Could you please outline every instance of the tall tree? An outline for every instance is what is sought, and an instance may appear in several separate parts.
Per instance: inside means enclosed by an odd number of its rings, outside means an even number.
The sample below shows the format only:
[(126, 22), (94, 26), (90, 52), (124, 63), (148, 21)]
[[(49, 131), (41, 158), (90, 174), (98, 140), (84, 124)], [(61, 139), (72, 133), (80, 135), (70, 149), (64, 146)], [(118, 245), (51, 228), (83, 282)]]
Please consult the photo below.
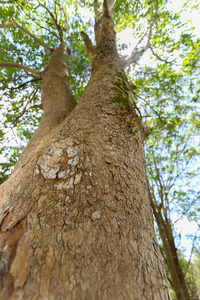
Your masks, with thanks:
[[(24, 39), (26, 39), (27, 57), (18, 56), (18, 60), (8, 61), (10, 57), (7, 52), (0, 66), (4, 67), (8, 77), (21, 85), (42, 83), (42, 104), (32, 103), (43, 108), (43, 116), (38, 128), (23, 152), (10, 178), (1, 187), (1, 296), (6, 299), (46, 299), (170, 299), (169, 291), (160, 253), (154, 233), (146, 175), (144, 149), (143, 143), (148, 134), (148, 128), (142, 124), (133, 99), (134, 86), (129, 85), (124, 69), (134, 63), (149, 49), (154, 53), (151, 43), (152, 31), (158, 20), (158, 3), (148, 10), (149, 26), (145, 35), (140, 39), (146, 42), (139, 50), (137, 46), (127, 60), (121, 60), (118, 53), (111, 8), (115, 1), (104, 1), (102, 13), (99, 7), (98, 2), (94, 0), (95, 24), (95, 46), (85, 31), (81, 32), (91, 64), (91, 77), (77, 105), (71, 87), (72, 77), (68, 71), (65, 56), (71, 57), (71, 51), (64, 37), (68, 24), (65, 19), (66, 11), (61, 1), (55, 1), (47, 6), (45, 2), (18, 1), (10, 8), (5, 5), (5, 16), (10, 17), (3, 20), (1, 27), (9, 32), (8, 39), (12, 34), (11, 49), (24, 51)], [(68, 34), (71, 48), (80, 55), (80, 45), (77, 37), (75, 46), (71, 32), (76, 27), (76, 20)], [(37, 25), (41, 33), (39, 37), (31, 32)], [(33, 90), (34, 102), (40, 86), (36, 85)], [(32, 63), (34, 55), (41, 55), (34, 67)], [(40, 70), (40, 61), (48, 63), (44, 70)], [(25, 71), (27, 75), (20, 76), (17, 69)], [(32, 18), (33, 26), (27, 24), (27, 18)], [(48, 37), (43, 35), (44, 29), (49, 31)], [(180, 290), (179, 299), (185, 299), (183, 294)], [(118, 10), (124, 4), (115, 4)], [(15, 42), (20, 44), (19, 50), (15, 46)], [(13, 73), (9, 68), (17, 68)], [(29, 97), (28, 106), (33, 98)], [(78, 5), (74, 2), (75, 11)], [(22, 11), (26, 17), (22, 19)], [(18, 81), (26, 79), (26, 83)], [(19, 115), (25, 112), (23, 108)], [(27, 61), (30, 65), (24, 66)], [(5, 86), (10, 88), (6, 81)], [(12, 103), (18, 107), (18, 103)], [(135, 6), (139, 5), (136, 0)], [(38, 18), (40, 12), (42, 17)]]

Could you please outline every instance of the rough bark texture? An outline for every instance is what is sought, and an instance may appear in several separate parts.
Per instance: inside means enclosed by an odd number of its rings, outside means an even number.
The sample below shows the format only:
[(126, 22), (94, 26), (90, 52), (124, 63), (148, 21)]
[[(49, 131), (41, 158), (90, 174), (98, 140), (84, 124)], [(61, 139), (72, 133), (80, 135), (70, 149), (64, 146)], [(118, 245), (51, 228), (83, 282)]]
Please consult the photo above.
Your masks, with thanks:
[[(91, 78), (78, 104), (68, 117), (58, 126), (49, 132), (44, 141), (40, 139), (37, 147), (31, 147), (31, 154), (18, 165), (10, 179), (1, 186), (1, 258), (0, 271), (2, 275), (0, 299), (48, 299), (91, 300), (136, 299), (166, 300), (171, 299), (161, 256), (154, 232), (147, 185), (143, 142), (144, 134), (140, 120), (132, 108), (126, 104), (131, 102), (126, 80), (116, 50), (114, 34), (110, 19), (105, 17), (103, 28), (101, 47), (95, 49), (95, 58), (92, 62), (92, 73)], [(46, 96), (48, 99), (48, 86), (46, 86)]]

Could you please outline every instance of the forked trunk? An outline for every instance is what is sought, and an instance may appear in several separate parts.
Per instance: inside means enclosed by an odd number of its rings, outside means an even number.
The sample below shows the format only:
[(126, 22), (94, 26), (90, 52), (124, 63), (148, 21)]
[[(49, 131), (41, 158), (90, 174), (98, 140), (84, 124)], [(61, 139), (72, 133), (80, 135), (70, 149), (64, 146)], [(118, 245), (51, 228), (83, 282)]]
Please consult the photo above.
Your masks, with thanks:
[[(130, 94), (125, 76), (115, 49), (114, 31), (109, 26), (110, 19), (104, 16), (102, 40), (107, 38), (107, 45), (102, 43), (100, 48), (91, 49), (90, 56), (92, 60), (92, 76), (77, 106), (61, 124), (53, 128), (44, 138), (44, 142), (41, 137), (36, 148), (31, 148), (31, 155), (23, 159), (23, 163), (19, 163), (9, 180), (1, 186), (1, 276), (1, 299), (69, 299), (106, 300), (139, 299), (164, 300), (171, 299), (161, 256), (154, 232), (147, 185), (143, 142), (144, 134), (140, 120), (132, 108)], [(87, 36), (83, 36), (88, 47)], [(46, 94), (48, 99), (48, 86), (46, 86)]]

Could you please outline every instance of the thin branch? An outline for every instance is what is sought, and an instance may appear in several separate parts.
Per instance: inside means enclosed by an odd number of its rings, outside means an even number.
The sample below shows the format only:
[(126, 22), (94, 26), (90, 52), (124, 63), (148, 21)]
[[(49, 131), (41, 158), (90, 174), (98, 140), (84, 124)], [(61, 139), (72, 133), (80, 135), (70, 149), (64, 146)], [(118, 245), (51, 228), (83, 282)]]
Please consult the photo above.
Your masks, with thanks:
[[(141, 58), (144, 53), (145, 52), (151, 47), (150, 42), (150, 41), (152, 34), (152, 29), (154, 24), (157, 20), (159, 17), (156, 10), (156, 15), (154, 19), (151, 23), (149, 29), (148, 39), (146, 44), (142, 49), (138, 51), (136, 46), (132, 52), (131, 56), (126, 60), (125, 59), (124, 65), (124, 69), (129, 66), (133, 63), (134, 63)], [(143, 40), (144, 36), (143, 36), (140, 40), (138, 44), (137, 45)]]
[(0, 28), (9, 28), (15, 26), (21, 30), (21, 31), (25, 33), (32, 38), (33, 38), (34, 41), (38, 43), (38, 44), (42, 46), (47, 50), (51, 52), (55, 51), (54, 50), (53, 48), (49, 47), (46, 43), (39, 39), (27, 30), (25, 29), (16, 22), (14, 21), (15, 22), (4, 25), (0, 25)]
[[(12, 127), (13, 128), (16, 126), (18, 121), (20, 117), (24, 115), (25, 111), (26, 112), (28, 104), (32, 101), (40, 87), (40, 84), (38, 84), (34, 90), (32, 92), (29, 99), (24, 108), (20, 114), (20, 115), (17, 116), (15, 122)], [(31, 107), (28, 108), (29, 110)]]
[(38, 108), (42, 109), (43, 107), (42, 103), (38, 104), (36, 104), (32, 106), (31, 105), (28, 109)]
[(17, 64), (19, 63), (9, 62), (0, 62), (0, 67), (4, 67), (15, 68), (22, 69), (27, 72), (31, 73), (39, 77), (41, 77), (41, 72), (37, 70), (33, 69), (23, 65)]
[(169, 277), (168, 275), (167, 278), (169, 282), (173, 289), (174, 289), (174, 286), (172, 281)]
[[(128, 59), (125, 60), (124, 65), (124, 69), (137, 61), (143, 56), (144, 52), (146, 52), (150, 47), (150, 45), (149, 40), (148, 40), (145, 46), (145, 47), (138, 51), (134, 51), (133, 51), (131, 55)], [(136, 50), (136, 48), (134, 49)]]
[(172, 62), (170, 62), (158, 56), (154, 51), (151, 45), (149, 46), (151, 47), (149, 47), (153, 55), (159, 60), (166, 63), (167, 64), (172, 64)]
[(144, 33), (136, 45), (132, 52), (132, 53), (137, 49), (139, 45), (143, 40), (147, 34), (149, 29), (148, 27), (145, 33)]
[(5, 166), (10, 167), (16, 165), (13, 163), (0, 163), (0, 166)]
[(57, 4), (57, 0), (55, 0), (54, 3), (54, 10), (56, 23), (58, 23), (57, 12), (57, 6), (56, 8)]
[(0, 28), (9, 28), (15, 26), (15, 25), (14, 21), (13, 23), (6, 24), (4, 25), (0, 24)]
[(63, 31), (61, 27), (57, 22), (57, 18), (55, 18), (51, 11), (44, 5), (39, 1), (38, 0), (39, 5), (43, 7), (49, 14), (53, 22), (57, 28), (57, 29), (59, 33), (61, 43), (62, 42), (64, 41), (63, 35)]
[(25, 82), (24, 83), (19, 85), (20, 86), (9, 88), (7, 89), (10, 89), (12, 91), (16, 89), (25, 88), (28, 83), (37, 82), (43, 79), (41, 78), (36, 78)]
[(36, 23), (36, 19), (29, 14), (24, 10), (23, 6), (19, 5), (21, 4), (16, 3), (23, 11), (26, 16), (35, 23), (38, 27), (47, 31), (51, 34), (53, 35), (58, 39), (60, 38), (53, 32), (49, 30), (49, 28), (41, 26), (37, 21)]
[(159, 114), (153, 107), (153, 106), (148, 103), (149, 102), (137, 94), (136, 97), (137, 97), (146, 103), (158, 117), (161, 123), (162, 122), (163, 124), (164, 120), (162, 120), (161, 116)]
[(160, 251), (163, 258), (166, 264), (167, 260), (164, 254), (163, 250), (159, 244)]
[(15, 22), (14, 23), (16, 26), (18, 28), (23, 32), (30, 36), (32, 38), (33, 38), (35, 42), (36, 42), (40, 45), (44, 47), (44, 48), (52, 53), (53, 53), (54, 49), (48, 46), (46, 43), (39, 39), (28, 31), (28, 30), (25, 29)]

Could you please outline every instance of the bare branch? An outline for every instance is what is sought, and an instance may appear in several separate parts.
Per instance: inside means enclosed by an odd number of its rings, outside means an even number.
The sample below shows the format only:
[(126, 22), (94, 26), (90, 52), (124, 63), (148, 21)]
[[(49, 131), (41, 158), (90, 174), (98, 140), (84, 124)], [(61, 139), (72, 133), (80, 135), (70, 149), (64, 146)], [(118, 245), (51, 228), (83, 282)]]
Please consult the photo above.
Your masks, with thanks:
[(132, 54), (126, 61), (125, 59), (124, 65), (124, 69), (134, 63), (140, 59), (146, 50), (148, 50), (149, 46), (148, 43), (144, 48), (138, 51), (132, 53)]
[(160, 195), (159, 194), (160, 200), (160, 208), (164, 208), (163, 196), (164, 184), (162, 182), (162, 177), (161, 179), (159, 168), (157, 166), (156, 160), (154, 155), (152, 150), (152, 153), (153, 161), (156, 173), (158, 180), (159, 184), (158, 186), (157, 181), (155, 181), (158, 188), (158, 191), (160, 191), (159, 193)]
[(103, 17), (111, 17), (113, 20), (113, 17), (115, 13), (115, 11), (111, 11), (111, 10), (113, 7), (116, 1), (117, 0), (104, 0), (103, 5)]
[(15, 68), (22, 69), (27, 72), (31, 73), (39, 77), (41, 77), (41, 72), (37, 70), (33, 69), (23, 65), (17, 64), (19, 63), (9, 62), (0, 62), (0, 67), (6, 67)]
[(15, 26), (21, 30), (21, 31), (25, 33), (32, 38), (33, 38), (34, 41), (38, 43), (38, 44), (42, 46), (47, 50), (51, 52), (55, 51), (54, 50), (53, 48), (49, 47), (46, 43), (39, 39), (27, 30), (25, 29), (16, 22), (14, 21), (15, 22), (4, 25), (0, 25), (0, 28), (9, 28)]
[(107, 0), (104, 0), (103, 5), (103, 17), (105, 18), (106, 17), (110, 17), (109, 10), (110, 12), (108, 2)]
[(91, 60), (93, 60), (93, 59), (96, 54), (96, 50), (94, 46), (92, 44), (91, 40), (87, 34), (88, 33), (86, 33), (83, 31), (81, 31), (81, 33), (82, 37), (87, 49), (87, 52)]
[(5, 166), (10, 167), (16, 165), (13, 163), (0, 163), (0, 166)]
[(57, 28), (59, 33), (60, 39), (61, 43), (62, 42), (64, 41), (63, 36), (63, 31), (61, 27), (57, 22), (57, 17), (55, 18), (51, 11), (44, 5), (39, 1), (38, 0), (39, 5), (43, 7), (49, 14), (52, 19), (53, 22)]

